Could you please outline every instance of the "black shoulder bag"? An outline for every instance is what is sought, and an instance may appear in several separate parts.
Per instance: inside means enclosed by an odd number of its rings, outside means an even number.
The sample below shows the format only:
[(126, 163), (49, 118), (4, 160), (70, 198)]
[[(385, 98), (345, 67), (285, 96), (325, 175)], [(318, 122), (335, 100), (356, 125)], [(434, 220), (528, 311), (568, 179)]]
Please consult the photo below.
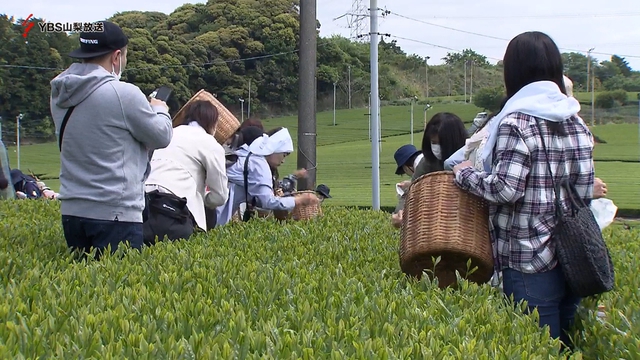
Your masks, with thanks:
[[(547, 150), (539, 122), (536, 123), (540, 134), (547, 164), (554, 188), (555, 201), (554, 201), (557, 224), (552, 235), (552, 241), (554, 241), (556, 256), (561, 267), (568, 286), (575, 295), (582, 297), (587, 297), (610, 291), (614, 288), (615, 275), (613, 263), (608, 249), (593, 213), (578, 194), (574, 185), (568, 179), (563, 179), (558, 185), (555, 181), (549, 161)], [(568, 194), (570, 210), (568, 214), (564, 214), (560, 198), (560, 187), (564, 187)]]
[(60, 153), (61, 151), (62, 145), (62, 141), (65, 128), (72, 112), (74, 111), (75, 106), (70, 106), (72, 107), (69, 107), (63, 119), (59, 132), (59, 140), (58, 138), (59, 147)]
[(153, 245), (157, 241), (161, 241), (166, 237), (171, 241), (182, 239), (187, 239), (195, 232), (199, 231), (197, 224), (187, 205), (187, 199), (179, 197), (166, 189), (167, 193), (156, 190), (145, 192), (145, 207), (146, 217), (143, 222), (143, 237), (145, 245)]
[(249, 187), (248, 178), (248, 172), (249, 159), (252, 154), (250, 151), (245, 159), (244, 166), (243, 174), (244, 178), (245, 198), (246, 209), (243, 215), (243, 221), (248, 221), (254, 216), (255, 212), (255, 205), (256, 201), (253, 197), (249, 201), (249, 196), (248, 185)]

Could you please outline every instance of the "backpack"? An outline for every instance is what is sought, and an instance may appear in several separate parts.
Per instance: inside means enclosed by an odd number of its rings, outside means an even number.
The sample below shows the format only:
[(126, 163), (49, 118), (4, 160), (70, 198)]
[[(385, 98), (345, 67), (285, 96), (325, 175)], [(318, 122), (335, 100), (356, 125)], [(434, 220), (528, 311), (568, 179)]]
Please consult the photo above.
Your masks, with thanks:
[(43, 193), (38, 184), (35, 178), (31, 177), (33, 176), (26, 175), (16, 168), (10, 171), (11, 178), (15, 191), (24, 193), (27, 197), (27, 199), (37, 199), (42, 197)]

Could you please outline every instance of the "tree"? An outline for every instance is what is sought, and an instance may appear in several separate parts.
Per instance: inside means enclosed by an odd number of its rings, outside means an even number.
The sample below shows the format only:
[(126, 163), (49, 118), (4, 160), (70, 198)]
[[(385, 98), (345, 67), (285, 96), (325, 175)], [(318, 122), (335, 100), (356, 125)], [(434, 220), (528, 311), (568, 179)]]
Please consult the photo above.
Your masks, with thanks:
[(501, 85), (500, 87), (486, 88), (481, 89), (475, 93), (473, 101), (476, 106), (490, 111), (495, 112), (500, 109), (500, 105), (505, 95), (504, 89)]
[(611, 62), (619, 69), (621, 74), (624, 76), (630, 76), (632, 71), (632, 70), (629, 66), (627, 61), (622, 57), (615, 55), (614, 54), (611, 58)]
[(487, 67), (491, 66), (486, 57), (477, 53), (471, 49), (466, 49), (461, 52), (449, 52), (443, 59), (447, 65), (457, 66), (455, 65), (463, 66), (465, 61), (473, 61), (476, 66), (483, 67)]

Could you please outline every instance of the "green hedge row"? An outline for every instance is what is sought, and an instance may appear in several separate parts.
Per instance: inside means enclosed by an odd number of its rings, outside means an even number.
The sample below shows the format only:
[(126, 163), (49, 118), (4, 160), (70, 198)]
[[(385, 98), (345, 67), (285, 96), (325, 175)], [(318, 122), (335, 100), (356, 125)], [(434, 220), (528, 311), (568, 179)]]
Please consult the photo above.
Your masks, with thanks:
[[(397, 359), (481, 358), (486, 359), (559, 359), (559, 344), (536, 326), (535, 318), (514, 310), (494, 288), (462, 282), (459, 290), (439, 290), (435, 283), (408, 281), (399, 270), (397, 249), (400, 234), (389, 225), (387, 213), (329, 208), (323, 218), (311, 222), (278, 224), (269, 219), (229, 225), (187, 241), (163, 243), (139, 252), (124, 252), (86, 263), (75, 262), (67, 253), (59, 218), (59, 205), (55, 202), (29, 201), (0, 202), (0, 260), (2, 264), (0, 306), (0, 358), (123, 359), (241, 359), (245, 358), (304, 359)], [(639, 232), (617, 229), (606, 232), (617, 267), (617, 289), (600, 300), (607, 308), (607, 323), (597, 322), (591, 301), (580, 313), (581, 323), (575, 333), (580, 352), (576, 358), (640, 358), (640, 319)]]

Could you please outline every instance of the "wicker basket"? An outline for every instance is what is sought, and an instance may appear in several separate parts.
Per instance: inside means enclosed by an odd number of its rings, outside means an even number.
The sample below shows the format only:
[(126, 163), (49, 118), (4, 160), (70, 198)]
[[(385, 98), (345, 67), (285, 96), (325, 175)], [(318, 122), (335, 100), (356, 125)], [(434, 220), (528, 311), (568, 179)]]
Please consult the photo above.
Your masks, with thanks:
[[(321, 204), (319, 203), (314, 205), (308, 205), (296, 206), (291, 212), (280, 210), (274, 210), (273, 214), (276, 219), (283, 221), (288, 219), (292, 219), (297, 221), (304, 220), (310, 220), (322, 215), (322, 211)], [(298, 191), (293, 194), (294, 195), (306, 193), (311, 193), (316, 194), (316, 192), (312, 190), (306, 190), (304, 191)]]
[[(406, 274), (420, 279), (424, 270), (436, 276), (441, 289), (456, 284), (456, 270), (467, 280), (477, 283), (487, 283), (493, 275), (493, 254), (489, 237), (488, 206), (481, 198), (462, 191), (454, 184), (452, 171), (440, 171), (421, 176), (413, 182), (406, 197), (404, 210), (399, 253), (401, 270)], [(471, 259), (470, 270), (477, 266), (474, 272), (467, 274), (467, 261)], [(440, 257), (440, 262), (434, 267), (433, 259)]]
[(175, 127), (181, 124), (184, 120), (184, 110), (191, 102), (199, 100), (205, 100), (210, 102), (218, 109), (219, 115), (215, 136), (216, 140), (221, 144), (223, 144), (237, 131), (241, 124), (235, 116), (210, 93), (202, 89), (191, 98), (178, 112), (173, 119), (173, 126)]

